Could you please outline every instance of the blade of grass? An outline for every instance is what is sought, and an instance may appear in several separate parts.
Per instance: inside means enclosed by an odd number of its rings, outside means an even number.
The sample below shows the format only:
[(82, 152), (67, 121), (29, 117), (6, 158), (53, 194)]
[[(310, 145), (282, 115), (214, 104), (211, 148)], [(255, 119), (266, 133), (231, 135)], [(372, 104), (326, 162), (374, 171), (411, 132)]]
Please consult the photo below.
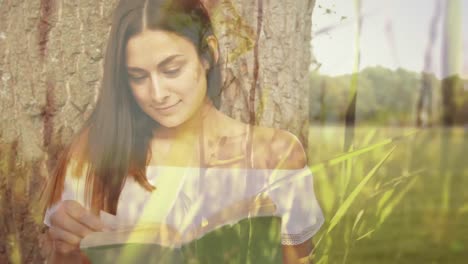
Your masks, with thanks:
[(335, 215), (333, 217), (330, 222), (330, 225), (326, 233), (330, 233), (336, 225), (337, 225), (348, 210), (351, 205), (363, 188), (371, 178), (375, 175), (378, 170), (382, 165), (394, 151), (396, 147), (394, 146), (381, 160), (379, 163), (374, 166), (374, 167), (364, 178), (358, 185), (351, 193), (337, 211)]
[(416, 182), (417, 178), (416, 177), (411, 180), (409, 184), (407, 184), (401, 192), (399, 192), (397, 196), (384, 208), (383, 209), (381, 214), (380, 215), (379, 222), (377, 226), (381, 226), (383, 223), (388, 217), (394, 209), (401, 201), (402, 199), (405, 195), (413, 186)]
[(412, 136), (418, 133), (417, 129), (406, 134), (392, 138), (386, 139), (367, 147), (362, 148), (343, 154), (331, 159), (327, 160), (315, 165), (310, 166), (310, 169), (314, 172), (322, 169), (326, 167), (335, 165), (340, 163), (346, 160), (369, 152), (373, 150), (396, 142), (404, 138)]
[(354, 233), (355, 229), (361, 218), (364, 212), (364, 209), (361, 209), (361, 210), (358, 214), (352, 228), (352, 233)]
[(371, 235), (375, 230), (376, 229), (373, 229), (371, 230), (365, 234), (356, 239), (356, 241), (360, 240)]
[(369, 144), (376, 134), (377, 130), (376, 128), (372, 129), (367, 133), (367, 134), (364, 139), (362, 143), (362, 145), (367, 146), (365, 145), (369, 145)]
[[(346, 195), (347, 191), (351, 178), (353, 167), (353, 159), (351, 158), (346, 160), (342, 164), (342, 176), (340, 181), (338, 182), (342, 183), (340, 185), (339, 195), (340, 199), (340, 204), (344, 202), (344, 198)], [(354, 144), (351, 144), (350, 148), (349, 146), (349, 151), (353, 151), (354, 147)]]
[[(320, 174), (321, 175), (315, 175), (315, 176), (314, 180), (317, 181), (317, 185), (320, 186), (320, 191), (321, 203), (322, 209), (327, 216), (332, 210), (335, 203), (336, 196), (335, 191), (335, 189), (333, 185), (330, 181), (327, 174), (325, 173), (324, 175)], [(321, 177), (316, 177), (319, 176)]]
[(383, 195), (378, 202), (377, 206), (377, 210), (376, 214), (379, 215), (382, 210), (384, 205), (386, 204), (393, 194), (395, 190), (396, 189), (392, 189), (387, 191)]
[(410, 173), (405, 173), (405, 175), (396, 178), (383, 183), (384, 184), (380, 184), (379, 189), (377, 189), (374, 193), (370, 195), (370, 199), (385, 192), (391, 190), (395, 187), (400, 184), (404, 181), (408, 181), (412, 178), (423, 172), (427, 171), (427, 169), (421, 169)]
[[(356, 150), (356, 151), (349, 152), (345, 154), (320, 163), (315, 165), (309, 166), (310, 171), (313, 173), (321, 170), (327, 167), (335, 165), (352, 158), (369, 152), (380, 147), (382, 147), (392, 143), (394, 143), (406, 137), (412, 136), (418, 132), (418, 129), (411, 132), (400, 136), (392, 138), (387, 139), (370, 146)], [(309, 172), (305, 171), (288, 178), (284, 178), (276, 181), (271, 184), (265, 188), (259, 191), (259, 193), (268, 190), (272, 190), (279, 187), (283, 184), (292, 181), (301, 179), (309, 175)]]

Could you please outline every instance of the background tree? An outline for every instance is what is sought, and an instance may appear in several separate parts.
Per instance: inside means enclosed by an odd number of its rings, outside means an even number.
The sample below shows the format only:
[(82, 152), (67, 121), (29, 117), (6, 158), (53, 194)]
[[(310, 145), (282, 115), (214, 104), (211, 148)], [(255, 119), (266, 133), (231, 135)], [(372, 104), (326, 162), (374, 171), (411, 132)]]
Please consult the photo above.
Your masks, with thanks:
[[(420, 87), (420, 92), (417, 105), (416, 116), (416, 124), (418, 127), (423, 126), (430, 126), (432, 119), (432, 88), (429, 74), (423, 74)], [(436, 2), (437, 7), (435, 8), (434, 13), (431, 19), (430, 28), (430, 32), (428, 42), (426, 49), (424, 60), (424, 72), (431, 72), (433, 67), (433, 62), (432, 55), (434, 47), (435, 40), (437, 39), (439, 22), (442, 14), (441, 9), (441, 1)]]
[[(45, 181), (53, 169), (58, 155), (90, 113), (99, 89), (106, 38), (110, 25), (111, 13), (117, 0), (85, 0), (75, 1), (53, 0), (28, 1), (0, 0), (0, 149), (0, 211), (2, 224), (0, 228), (0, 263), (39, 263), (42, 259), (39, 249), (41, 242), (37, 235), (42, 232), (42, 221), (37, 202)], [(310, 62), (311, 18), (315, 0), (285, 0), (281, 1), (265, 0), (206, 0), (215, 21), (225, 65), (224, 69), (225, 85), (222, 98), (222, 110), (236, 118), (251, 123), (288, 129), (297, 135), (307, 146), (308, 120), (308, 96), (308, 69)]]

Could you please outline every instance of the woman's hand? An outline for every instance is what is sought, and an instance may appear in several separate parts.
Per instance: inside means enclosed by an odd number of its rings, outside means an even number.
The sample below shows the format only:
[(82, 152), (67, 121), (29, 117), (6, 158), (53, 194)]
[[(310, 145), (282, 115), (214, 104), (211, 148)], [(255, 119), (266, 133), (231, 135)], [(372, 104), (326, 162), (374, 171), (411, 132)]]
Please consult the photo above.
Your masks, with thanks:
[(79, 246), (82, 239), (90, 233), (104, 230), (104, 226), (99, 217), (93, 214), (76, 201), (70, 200), (66, 200), (61, 202), (56, 211), (51, 215), (50, 220), (51, 225), (49, 229), (49, 234), (54, 243), (54, 253), (64, 256), (79, 255)]

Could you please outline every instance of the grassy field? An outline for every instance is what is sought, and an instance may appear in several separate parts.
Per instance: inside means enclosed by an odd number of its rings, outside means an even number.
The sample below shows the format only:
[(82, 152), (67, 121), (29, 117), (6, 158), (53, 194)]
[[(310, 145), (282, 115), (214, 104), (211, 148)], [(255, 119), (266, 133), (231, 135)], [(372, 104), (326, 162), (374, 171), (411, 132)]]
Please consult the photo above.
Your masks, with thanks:
[(468, 259), (468, 195), (463, 191), (468, 182), (468, 131), (461, 127), (448, 129), (436, 128), (419, 129), (408, 127), (403, 128), (385, 127), (356, 127), (351, 151), (343, 151), (345, 128), (341, 126), (312, 127), (310, 128), (309, 147), (309, 163), (315, 174), (315, 190), (325, 215), (326, 222), (314, 239), (316, 244), (315, 257), (317, 263), (465, 263)]
[[(315, 176), (315, 192), (325, 214), (326, 222), (315, 237), (315, 264), (336, 263), (468, 263), (468, 192), (463, 191), (468, 184), (468, 131), (461, 127), (449, 129), (435, 128), (426, 129), (385, 127), (357, 127), (351, 151), (343, 151), (345, 128), (338, 126), (310, 127), (309, 154), (310, 164)], [(7, 152), (8, 148), (0, 148), (3, 152), (0, 156), (0, 170), (1, 180), (0, 184), (6, 195), (0, 196), (1, 205), (5, 223), (0, 230), (0, 249), (4, 250), (0, 257), (0, 263), (38, 263), (40, 257), (37, 238), (42, 220), (36, 209), (36, 193), (34, 188), (28, 190), (25, 178), (36, 179), (34, 166), (21, 169), (15, 163), (14, 151)]]

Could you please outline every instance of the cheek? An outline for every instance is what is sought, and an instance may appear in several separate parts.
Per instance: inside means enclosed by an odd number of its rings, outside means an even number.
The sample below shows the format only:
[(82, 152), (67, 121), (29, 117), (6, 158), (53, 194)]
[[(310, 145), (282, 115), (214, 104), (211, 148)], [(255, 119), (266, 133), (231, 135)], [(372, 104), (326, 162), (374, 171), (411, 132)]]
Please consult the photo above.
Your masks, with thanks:
[(195, 99), (194, 96), (201, 92), (202, 88), (203, 90), (205, 85), (206, 87), (206, 81), (205, 83), (203, 79), (203, 75), (201, 75), (199, 71), (195, 70), (190, 70), (192, 71), (187, 72), (184, 76), (173, 83), (173, 88), (174, 86), (176, 90), (178, 90), (180, 94), (186, 95), (191, 97), (188, 99)]
[(133, 88), (132, 87), (131, 92), (136, 102), (140, 105), (144, 104), (147, 99), (149, 98), (146, 94), (144, 89), (139, 89)]

